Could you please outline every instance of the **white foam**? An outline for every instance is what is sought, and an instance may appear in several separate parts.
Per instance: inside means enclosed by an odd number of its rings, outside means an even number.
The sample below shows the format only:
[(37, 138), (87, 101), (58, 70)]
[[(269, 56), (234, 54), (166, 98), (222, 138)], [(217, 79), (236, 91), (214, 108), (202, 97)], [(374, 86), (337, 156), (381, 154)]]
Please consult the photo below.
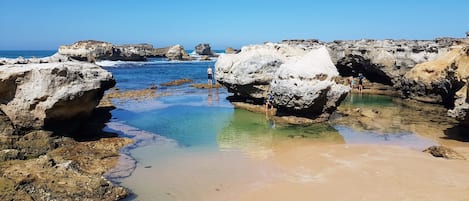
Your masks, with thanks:
[(212, 62), (216, 61), (217, 57), (213, 57), (210, 61), (200, 60), (200, 58), (195, 58), (195, 60), (187, 61), (177, 61), (159, 60), (139, 61), (140, 62), (132, 61), (115, 61), (105, 60), (96, 62), (97, 65), (104, 67), (120, 67), (126, 65), (126, 66), (130, 64), (130, 65), (139, 66), (155, 64), (168, 64), (187, 63), (205, 63)]

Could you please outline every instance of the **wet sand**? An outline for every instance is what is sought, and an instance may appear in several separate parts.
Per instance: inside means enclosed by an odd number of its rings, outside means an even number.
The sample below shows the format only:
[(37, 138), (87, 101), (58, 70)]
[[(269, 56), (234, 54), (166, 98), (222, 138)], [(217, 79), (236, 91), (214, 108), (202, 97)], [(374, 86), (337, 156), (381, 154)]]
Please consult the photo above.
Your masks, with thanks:
[(406, 148), (389, 146), (365, 145), (331, 145), (327, 146), (315, 146), (293, 147), (289, 150), (279, 152), (270, 159), (282, 172), (283, 176), (244, 193), (237, 200), (365, 200), (469, 200), (469, 162), (465, 160), (449, 160), (433, 157), (428, 154)]
[(398, 146), (378, 145), (319, 143), (300, 139), (270, 144), (268, 157), (253, 157), (246, 153), (246, 150), (217, 152), (212, 150), (196, 149), (182, 149), (173, 143), (167, 143), (142, 147), (133, 151), (132, 154), (139, 162), (133, 175), (120, 183), (125, 186), (132, 186), (138, 196), (128, 200), (240, 200), (244, 201), (261, 200), (389, 200), (469, 200), (469, 160), (449, 160), (435, 157), (412, 148)]

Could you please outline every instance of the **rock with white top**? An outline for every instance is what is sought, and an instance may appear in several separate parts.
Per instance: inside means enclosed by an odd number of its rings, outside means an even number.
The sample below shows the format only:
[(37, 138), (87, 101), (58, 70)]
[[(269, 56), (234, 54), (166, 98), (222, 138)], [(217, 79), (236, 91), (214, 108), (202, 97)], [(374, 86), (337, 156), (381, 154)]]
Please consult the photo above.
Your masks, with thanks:
[(34, 58), (25, 58), (21, 57), (15, 58), (0, 58), (0, 65), (24, 64), (35, 63), (49, 63), (62, 62), (71, 61), (73, 60), (69, 57), (64, 55), (58, 54), (60, 53), (55, 53), (54, 55), (46, 57), (38, 58), (32, 57)]
[(164, 55), (170, 60), (191, 60), (191, 57), (188, 55), (183, 46), (179, 45), (175, 45), (170, 47), (169, 48), (166, 54)]
[(84, 41), (79, 41), (71, 45), (63, 45), (58, 48), (58, 53), (76, 60), (92, 62), (106, 60), (110, 60), (114, 61), (118, 60), (125, 61), (144, 61), (151, 57), (167, 57), (171, 60), (190, 60), (190, 58), (185, 51), (182, 46), (178, 45), (172, 46), (171, 47), (155, 48), (150, 44), (142, 43), (144, 44), (115, 45), (107, 42), (92, 40), (86, 40)]
[(215, 65), (215, 77), (219, 83), (225, 86), (238, 97), (247, 101), (262, 104), (269, 93), (273, 95), (274, 102), (279, 112), (286, 115), (302, 116), (312, 118), (319, 118), (326, 120), (329, 115), (346, 95), (351, 88), (335, 83), (334, 78), (338, 75), (338, 71), (333, 64), (325, 47), (320, 45), (307, 49), (286, 44), (267, 43), (263, 45), (254, 45), (243, 47), (241, 51), (237, 54), (229, 54), (221, 55)]
[(56, 63), (45, 63), (41, 64), (37, 63), (26, 64), (6, 65), (0, 66), (0, 108), (17, 130), (41, 129), (48, 126), (60, 125), (63, 122), (87, 117), (97, 105), (102, 97), (105, 90), (109, 89), (115, 85), (115, 81), (111, 73), (94, 64), (83, 62), (58, 62)]

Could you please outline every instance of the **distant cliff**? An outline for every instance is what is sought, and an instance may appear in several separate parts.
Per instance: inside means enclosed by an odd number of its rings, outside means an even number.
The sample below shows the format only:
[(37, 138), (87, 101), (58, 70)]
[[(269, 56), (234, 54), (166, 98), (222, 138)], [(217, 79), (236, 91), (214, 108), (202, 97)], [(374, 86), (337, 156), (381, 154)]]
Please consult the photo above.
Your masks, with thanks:
[(183, 47), (179, 45), (161, 48), (155, 48), (150, 44), (115, 45), (107, 42), (92, 40), (88, 40), (84, 41), (79, 41), (71, 45), (63, 45), (59, 47), (58, 52), (59, 54), (67, 56), (80, 61), (85, 61), (92, 62), (102, 60), (110, 60), (133, 61), (144, 61), (148, 58), (153, 57), (166, 57), (171, 60), (190, 60), (190, 56), (185, 51)]

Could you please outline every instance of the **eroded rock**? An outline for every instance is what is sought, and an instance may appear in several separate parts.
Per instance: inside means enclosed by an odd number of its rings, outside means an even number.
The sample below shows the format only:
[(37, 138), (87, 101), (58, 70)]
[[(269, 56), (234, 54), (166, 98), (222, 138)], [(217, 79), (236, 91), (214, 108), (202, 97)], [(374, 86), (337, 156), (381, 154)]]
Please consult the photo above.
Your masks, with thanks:
[(196, 53), (199, 55), (204, 55), (211, 56), (215, 55), (215, 54), (211, 49), (210, 45), (206, 43), (202, 44), (198, 44), (195, 48)]
[(429, 153), (435, 157), (439, 157), (447, 159), (464, 160), (466, 160), (465, 157), (455, 151), (450, 148), (443, 146), (432, 146), (428, 148), (422, 151), (428, 153)]
[(228, 54), (220, 56), (215, 66), (216, 67), (215, 76), (218, 82), (226, 87), (237, 96), (258, 104), (262, 104), (270, 91), (273, 96), (274, 102), (281, 115), (290, 115), (327, 119), (329, 115), (346, 95), (351, 88), (335, 83), (334, 78), (338, 73), (330, 58), (326, 49), (324, 46), (317, 46), (307, 49), (286, 44), (267, 43), (263, 45), (255, 45), (243, 47), (241, 51), (237, 54)]
[[(449, 107), (453, 107), (456, 98), (456, 93), (464, 87), (469, 77), (469, 51), (469, 47), (463, 46), (455, 46), (448, 52), (437, 59), (432, 61), (419, 64), (405, 74), (404, 78), (401, 81), (402, 90), (405, 96), (424, 102), (443, 104)], [(464, 103), (466, 94), (465, 91), (459, 93)]]
[(37, 64), (9, 65), (4, 65), (0, 67), (0, 108), (11, 121), (18, 130), (38, 129), (64, 121), (88, 116), (96, 106), (106, 90), (115, 85), (115, 80), (111, 74), (98, 66), (93, 64), (80, 62), (63, 62), (59, 63)]
[(191, 57), (188, 55), (183, 46), (179, 45), (176, 45), (169, 48), (165, 55), (169, 60), (191, 60)]

